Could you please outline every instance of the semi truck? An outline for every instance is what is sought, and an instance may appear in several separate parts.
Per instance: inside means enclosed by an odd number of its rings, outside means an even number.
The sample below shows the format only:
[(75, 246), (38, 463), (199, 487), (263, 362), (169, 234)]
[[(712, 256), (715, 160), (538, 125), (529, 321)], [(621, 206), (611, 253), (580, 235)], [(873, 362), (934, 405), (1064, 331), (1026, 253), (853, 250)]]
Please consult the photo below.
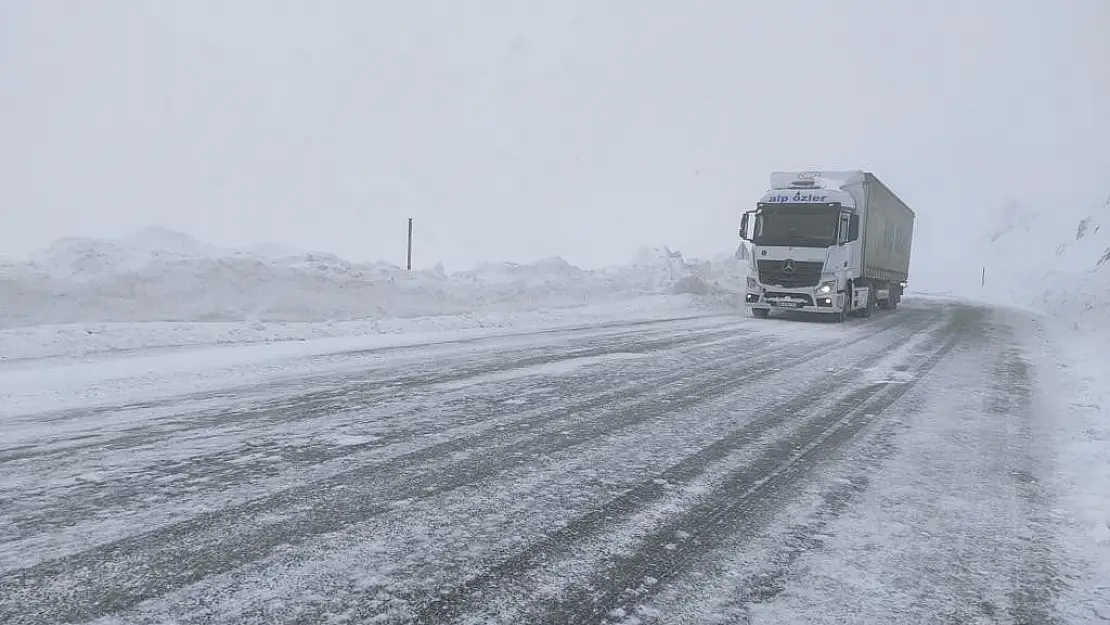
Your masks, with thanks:
[(877, 308), (896, 310), (907, 284), (915, 217), (915, 213), (872, 172), (856, 171), (830, 171), (773, 172), (770, 177), (771, 188), (761, 197), (754, 210), (743, 213), (739, 237), (750, 244), (750, 268), (744, 302), (754, 317), (767, 318), (773, 310), (791, 310), (824, 314), (843, 322), (848, 316), (870, 317)]

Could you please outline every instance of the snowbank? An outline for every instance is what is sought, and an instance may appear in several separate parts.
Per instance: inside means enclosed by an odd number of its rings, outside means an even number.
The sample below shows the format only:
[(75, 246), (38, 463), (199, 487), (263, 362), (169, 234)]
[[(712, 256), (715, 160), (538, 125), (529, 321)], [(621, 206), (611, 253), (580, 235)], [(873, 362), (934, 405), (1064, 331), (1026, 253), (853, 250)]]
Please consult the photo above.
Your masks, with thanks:
[[(633, 303), (633, 307), (660, 307), (668, 304), (644, 298), (681, 295), (712, 296), (725, 300), (742, 289), (747, 266), (730, 255), (711, 261), (690, 260), (666, 248), (644, 248), (628, 265), (597, 270), (580, 269), (557, 257), (526, 264), (485, 264), (468, 271), (449, 273), (442, 267), (410, 272), (386, 263), (353, 263), (330, 254), (298, 250), (274, 244), (259, 244), (237, 249), (222, 249), (169, 229), (147, 228), (117, 240), (65, 238), (25, 261), (0, 261), (0, 360), (83, 354), (108, 350), (303, 339), (317, 337), (516, 325), (569, 318), (564, 309)], [(693, 302), (688, 296), (675, 301), (687, 306)]]

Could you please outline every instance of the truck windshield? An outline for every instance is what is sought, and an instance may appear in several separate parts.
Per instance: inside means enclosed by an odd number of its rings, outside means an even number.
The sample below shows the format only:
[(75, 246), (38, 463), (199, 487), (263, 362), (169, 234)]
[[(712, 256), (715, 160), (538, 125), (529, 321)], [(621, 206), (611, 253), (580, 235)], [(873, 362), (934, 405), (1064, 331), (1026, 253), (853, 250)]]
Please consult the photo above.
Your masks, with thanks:
[(781, 204), (771, 207), (764, 207), (757, 215), (753, 239), (756, 245), (811, 247), (827, 247), (837, 244), (837, 227), (839, 220), (839, 212), (828, 207), (810, 204)]

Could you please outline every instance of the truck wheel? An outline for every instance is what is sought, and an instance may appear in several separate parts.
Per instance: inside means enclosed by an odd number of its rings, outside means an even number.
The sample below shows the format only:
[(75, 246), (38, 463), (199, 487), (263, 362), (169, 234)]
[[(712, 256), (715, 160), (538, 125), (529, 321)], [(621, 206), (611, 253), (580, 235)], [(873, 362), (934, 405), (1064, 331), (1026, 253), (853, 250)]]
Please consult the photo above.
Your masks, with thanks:
[(876, 309), (891, 310), (894, 306), (894, 299), (895, 293), (893, 285), (886, 283), (885, 285), (887, 293), (887, 298), (881, 299), (876, 298)]
[(769, 318), (769, 309), (761, 308), (753, 308), (752, 311), (753, 316), (757, 318), (764, 319)]
[(868, 295), (865, 307), (861, 312), (861, 316), (865, 317), (871, 317), (877, 305), (877, 298), (875, 295), (874, 286), (868, 289)]

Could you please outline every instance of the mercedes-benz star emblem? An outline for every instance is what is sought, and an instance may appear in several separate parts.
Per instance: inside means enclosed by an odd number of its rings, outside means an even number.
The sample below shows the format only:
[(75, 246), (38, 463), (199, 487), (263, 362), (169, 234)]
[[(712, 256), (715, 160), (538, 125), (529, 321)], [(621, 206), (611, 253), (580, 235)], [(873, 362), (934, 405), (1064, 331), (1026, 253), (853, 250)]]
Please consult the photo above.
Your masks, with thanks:
[(784, 273), (791, 274), (795, 272), (796, 268), (795, 261), (791, 259), (787, 259), (783, 263), (782, 269)]

